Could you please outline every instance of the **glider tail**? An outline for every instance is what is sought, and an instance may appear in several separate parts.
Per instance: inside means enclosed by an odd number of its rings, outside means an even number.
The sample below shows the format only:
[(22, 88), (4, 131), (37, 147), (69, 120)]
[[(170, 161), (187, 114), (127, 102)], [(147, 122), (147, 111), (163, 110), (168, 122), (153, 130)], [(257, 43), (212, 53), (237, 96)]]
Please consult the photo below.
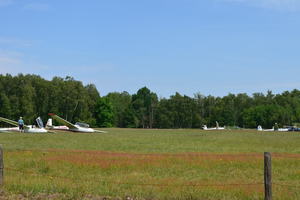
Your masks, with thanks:
[(263, 130), (261, 125), (260, 124), (257, 128), (258, 131), (262, 131)]
[(52, 127), (53, 126), (52, 122), (52, 118), (49, 118), (47, 122), (46, 127)]

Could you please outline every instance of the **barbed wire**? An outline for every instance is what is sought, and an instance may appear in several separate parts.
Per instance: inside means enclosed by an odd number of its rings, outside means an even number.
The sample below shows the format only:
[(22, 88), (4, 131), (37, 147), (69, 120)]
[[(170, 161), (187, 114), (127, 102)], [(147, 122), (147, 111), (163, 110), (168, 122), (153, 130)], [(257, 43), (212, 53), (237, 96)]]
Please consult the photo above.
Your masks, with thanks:
[[(265, 184), (260, 182), (246, 183), (238, 183), (210, 184), (203, 184), (195, 183), (191, 182), (187, 184), (172, 184), (152, 183), (135, 183), (125, 182), (101, 180), (104, 182), (114, 184), (130, 185), (141, 186), (145, 186), (164, 187), (219, 187), (238, 186), (255, 186), (262, 185)], [(52, 179), (54, 178), (67, 180), (72, 181), (74, 181), (74, 179), (66, 177), (54, 175), (40, 174), (30, 171), (22, 171), (17, 169), (11, 168), (6, 167), (5, 169), (11, 171), (13, 171), (24, 174), (28, 174), (36, 176), (39, 176), (48, 177)], [(88, 179), (90, 180), (80, 178), (82, 179), (77, 179), (81, 181), (92, 182), (99, 182), (99, 180), (95, 181), (95, 180)]]
[(299, 156), (293, 155), (283, 155), (279, 154), (281, 155), (275, 154), (273, 154), (271, 153), (272, 158), (277, 158), (292, 159), (300, 159), (300, 153)]
[[(157, 184), (151, 183), (132, 183), (128, 182), (110, 181), (101, 181), (103, 182), (115, 184), (129, 185), (144, 186), (168, 187), (218, 187), (239, 186), (254, 186), (263, 185), (265, 184), (261, 182), (245, 183), (236, 183), (216, 184), (205, 184), (193, 183), (191, 182), (187, 184), (167, 184), (155, 183)], [(29, 175), (48, 177), (52, 179), (54, 178), (67, 180), (72, 181), (74, 181), (74, 179), (62, 176), (53, 175), (41, 174), (36, 173), (31, 171), (22, 171), (17, 169), (11, 168), (7, 168), (7, 167), (4, 169), (11, 171), (15, 171), (19, 173), (26, 174), (31, 174)], [(287, 187), (300, 188), (300, 185), (293, 185), (286, 183), (276, 182), (271, 183), (276, 186)], [(81, 177), (80, 181), (95, 182), (99, 182), (99, 181), (83, 179)]]
[[(255, 153), (202, 153), (193, 152), (183, 153), (136, 153), (126, 152), (128, 153), (120, 152), (99, 151), (89, 150), (74, 150), (56, 149), (52, 149), (42, 150), (35, 149), (31, 150), (26, 150), (8, 151), (11, 152), (28, 152), (47, 153), (58, 152), (65, 153), (63, 152), (72, 153), (87, 153), (103, 155), (114, 155), (122, 157), (122, 156), (126, 157), (135, 156), (143, 156), (148, 157), (146, 156), (152, 157), (150, 156), (169, 157), (209, 157), (220, 158), (224, 157), (227, 158), (234, 157), (238, 158), (249, 157), (255, 157), (261, 159), (263, 159), (263, 154)], [(300, 154), (295, 154), (275, 153), (271, 153), (273, 159), (274, 158), (294, 159), (299, 159), (300, 161)]]
[(300, 190), (300, 185), (293, 185), (285, 183), (284, 183), (274, 182), (276, 183), (271, 183), (276, 186), (287, 187), (299, 188)]
[[(172, 184), (152, 183), (137, 183), (127, 182), (100, 180), (102, 181), (96, 180), (98, 181), (94, 180), (89, 179), (89, 180), (80, 178), (82, 179), (76, 179), (78, 180), (88, 182), (103, 182), (112, 184), (125, 185), (143, 186), (162, 187), (233, 187), (231, 186), (238, 187), (245, 187), (258, 186), (262, 186), (265, 184), (262, 182), (242, 183), (234, 183), (214, 184), (203, 184), (195, 183), (191, 182), (187, 184)], [(7, 168), (6, 166), (5, 170), (13, 171), (24, 174), (28, 174), (36, 176), (48, 177), (52, 179), (54, 178), (59, 179), (67, 180), (71, 181), (75, 181), (74, 179), (62, 176), (53, 175), (41, 174), (36, 173), (31, 171), (22, 171), (17, 169), (11, 168)], [(293, 185), (286, 183), (276, 182), (271, 183), (275, 186), (285, 187), (294, 188), (300, 189), (300, 185)]]

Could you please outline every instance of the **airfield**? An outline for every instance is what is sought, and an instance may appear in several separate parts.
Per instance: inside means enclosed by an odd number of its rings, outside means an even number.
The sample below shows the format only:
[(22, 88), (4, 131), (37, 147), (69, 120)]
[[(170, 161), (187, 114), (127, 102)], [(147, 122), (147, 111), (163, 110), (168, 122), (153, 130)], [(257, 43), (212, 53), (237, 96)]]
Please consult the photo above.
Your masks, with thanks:
[(0, 140), (4, 150), (4, 184), (0, 192), (0, 198), (17, 199), (101, 199), (146, 199), (150, 200), (167, 199), (220, 199), (224, 200), (245, 199), (264, 199), (263, 170), (263, 152), (267, 151), (272, 153), (273, 182), (273, 199), (300, 199), (300, 132), (261, 132), (254, 130), (216, 130), (208, 131), (193, 129), (178, 129), (174, 130), (152, 129), (124, 129), (112, 128), (103, 130), (107, 133), (76, 133), (60, 131), (56, 133), (39, 134), (23, 133), (0, 133)]

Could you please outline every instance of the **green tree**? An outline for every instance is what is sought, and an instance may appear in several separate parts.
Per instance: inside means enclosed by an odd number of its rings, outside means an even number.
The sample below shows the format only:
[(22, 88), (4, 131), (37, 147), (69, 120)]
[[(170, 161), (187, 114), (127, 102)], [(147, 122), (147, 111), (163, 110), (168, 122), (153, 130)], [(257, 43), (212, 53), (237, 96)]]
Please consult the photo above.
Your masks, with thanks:
[(135, 127), (135, 118), (134, 113), (131, 106), (131, 95), (127, 92), (125, 91), (121, 93), (117, 92), (110, 93), (106, 96), (112, 104), (114, 113), (114, 121), (113, 125), (119, 127), (126, 127), (130, 126), (131, 127)]
[(9, 98), (3, 93), (1, 93), (0, 96), (0, 115), (1, 117), (10, 118), (11, 116), (11, 110)]
[(156, 107), (158, 100), (157, 95), (149, 90), (148, 88), (144, 87), (140, 89), (139, 89), (137, 93), (132, 96), (132, 105), (137, 117), (138, 117), (140, 124), (139, 126), (143, 128), (151, 128), (153, 127), (154, 119), (154, 111)]
[(105, 98), (103, 97), (98, 99), (95, 107), (96, 125), (99, 127), (112, 127), (113, 123), (113, 111), (112, 104), (110, 103), (108, 98)]

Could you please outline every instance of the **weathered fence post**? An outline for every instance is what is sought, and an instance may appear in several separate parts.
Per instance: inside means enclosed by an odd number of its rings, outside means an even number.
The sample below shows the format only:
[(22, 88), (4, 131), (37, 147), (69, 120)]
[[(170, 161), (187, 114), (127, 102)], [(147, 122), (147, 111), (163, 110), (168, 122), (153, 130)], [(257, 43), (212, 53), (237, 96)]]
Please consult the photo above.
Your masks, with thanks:
[(264, 178), (265, 194), (265, 200), (272, 200), (272, 178), (271, 161), (271, 154), (269, 152), (265, 152), (264, 155)]
[(3, 183), (3, 176), (4, 172), (3, 174), (4, 167), (3, 158), (3, 152), (2, 145), (0, 145), (0, 187)]

